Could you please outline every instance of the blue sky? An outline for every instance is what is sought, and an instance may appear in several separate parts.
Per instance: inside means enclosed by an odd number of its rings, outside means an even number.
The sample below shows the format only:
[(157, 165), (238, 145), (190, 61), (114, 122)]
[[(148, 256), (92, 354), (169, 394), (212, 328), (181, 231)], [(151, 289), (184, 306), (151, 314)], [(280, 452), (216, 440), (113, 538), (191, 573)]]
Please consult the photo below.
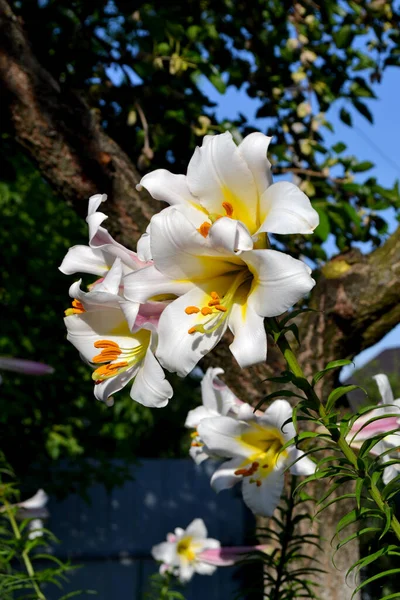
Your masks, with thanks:
[[(357, 113), (353, 113), (353, 128), (349, 128), (339, 120), (338, 115), (341, 106), (339, 104), (329, 111), (327, 116), (334, 126), (335, 132), (326, 136), (330, 142), (344, 141), (348, 147), (347, 152), (356, 156), (361, 160), (368, 160), (375, 163), (376, 167), (367, 173), (376, 176), (382, 185), (392, 186), (396, 179), (400, 179), (400, 146), (398, 139), (400, 133), (398, 99), (398, 93), (400, 78), (399, 70), (393, 67), (387, 69), (380, 85), (373, 85), (378, 99), (370, 101), (369, 105), (374, 117), (373, 126), (363, 117)], [(268, 120), (255, 118), (258, 102), (247, 97), (244, 91), (228, 88), (227, 93), (221, 96), (208, 81), (204, 80), (202, 87), (204, 92), (217, 103), (216, 112), (219, 119), (234, 119), (240, 111), (249, 118), (252, 125), (273, 137), (273, 130), (268, 127)], [(394, 347), (400, 347), (400, 324), (377, 344), (358, 355), (355, 360), (355, 367), (360, 367), (380, 353), (384, 349)], [(389, 211), (387, 215), (390, 220), (390, 232), (395, 231), (397, 224), (393, 211)], [(354, 367), (347, 367), (342, 370), (341, 379), (346, 379), (354, 369)]]

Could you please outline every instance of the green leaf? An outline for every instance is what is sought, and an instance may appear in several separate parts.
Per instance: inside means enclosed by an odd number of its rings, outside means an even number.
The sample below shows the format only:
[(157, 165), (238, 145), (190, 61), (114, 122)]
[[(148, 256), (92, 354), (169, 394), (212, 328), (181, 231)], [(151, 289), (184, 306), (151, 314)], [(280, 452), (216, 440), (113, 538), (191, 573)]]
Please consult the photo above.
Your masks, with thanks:
[(347, 365), (354, 364), (353, 361), (346, 359), (340, 359), (338, 360), (332, 361), (328, 363), (324, 369), (316, 373), (313, 378), (312, 383), (313, 386), (330, 371), (333, 369), (340, 368)]
[(369, 161), (364, 161), (362, 162), (357, 164), (352, 167), (353, 172), (363, 172), (369, 170), (375, 166), (374, 163), (373, 163)]
[(214, 73), (213, 73), (209, 76), (209, 80), (220, 94), (224, 94), (226, 91), (226, 85), (220, 74), (221, 73), (216, 72)]
[(315, 210), (318, 212), (319, 218), (319, 224), (315, 230), (315, 234), (319, 237), (322, 242), (326, 241), (331, 230), (329, 218), (327, 212), (323, 209), (317, 205), (314, 205)]
[(339, 116), (342, 121), (343, 122), (350, 127), (352, 127), (352, 119), (351, 115), (346, 109), (342, 108), (341, 109), (339, 115)]
[(342, 397), (348, 393), (356, 389), (362, 389), (366, 393), (360, 386), (356, 385), (349, 385), (343, 386), (337, 388), (330, 393), (326, 405), (326, 409), (328, 413), (337, 401)]
[(373, 117), (368, 107), (362, 102), (358, 100), (354, 99), (353, 98), (352, 102), (357, 111), (362, 115), (371, 123), (373, 123)]
[(350, 25), (344, 25), (340, 30), (333, 35), (336, 45), (340, 49), (347, 48), (350, 44), (352, 40), (354, 35), (352, 29)]
[(339, 142), (332, 146), (333, 151), (337, 153), (338, 154), (346, 150), (347, 146), (346, 144), (342, 142)]

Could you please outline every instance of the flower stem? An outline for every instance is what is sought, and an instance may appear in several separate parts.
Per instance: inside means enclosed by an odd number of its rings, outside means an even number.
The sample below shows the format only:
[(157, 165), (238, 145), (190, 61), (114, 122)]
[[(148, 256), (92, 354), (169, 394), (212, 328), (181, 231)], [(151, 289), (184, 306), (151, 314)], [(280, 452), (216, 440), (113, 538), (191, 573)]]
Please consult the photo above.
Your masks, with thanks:
[[(45, 596), (40, 589), (35, 579), (35, 572), (27, 550), (22, 550), (22, 558), (25, 565), (26, 570), (28, 574), (31, 579), (32, 586), (36, 593), (39, 600), (46, 600)], [(4, 497), (3, 501), (7, 515), (11, 525), (15, 538), (19, 540), (22, 538), (19, 528), (16, 522), (12, 507), (10, 505)]]
[[(289, 343), (278, 322), (274, 317), (267, 320), (267, 326), (273, 335), (277, 345), (282, 353), (290, 370), (298, 380), (297, 385), (305, 394), (312, 403), (319, 415), (322, 422), (328, 430), (332, 438), (354, 469), (358, 477), (365, 477), (368, 483), (371, 495), (379, 509), (385, 512), (389, 507), (383, 498), (378, 488), (369, 475), (361, 472), (358, 463), (357, 456), (344, 437), (338, 428), (332, 430), (332, 425), (323, 403), (306, 377)], [(391, 520), (391, 528), (400, 542), (400, 524), (396, 516), (392, 515)]]

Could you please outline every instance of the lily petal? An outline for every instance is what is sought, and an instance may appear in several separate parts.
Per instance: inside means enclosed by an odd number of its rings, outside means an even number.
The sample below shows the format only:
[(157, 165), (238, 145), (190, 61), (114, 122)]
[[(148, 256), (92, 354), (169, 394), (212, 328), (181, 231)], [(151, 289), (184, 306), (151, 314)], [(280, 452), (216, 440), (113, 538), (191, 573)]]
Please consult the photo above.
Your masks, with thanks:
[(214, 473), (211, 478), (210, 482), (213, 489), (218, 493), (223, 490), (232, 488), (234, 485), (242, 480), (242, 477), (239, 475), (235, 475), (235, 471), (240, 468), (243, 461), (243, 458), (232, 458), (232, 459), (223, 463)]
[(78, 273), (87, 273), (97, 275), (101, 277), (105, 276), (114, 261), (114, 257), (99, 249), (94, 249), (89, 247), (89, 246), (77, 245), (69, 249), (60, 266), (59, 270), (66, 275)]
[(249, 425), (244, 422), (238, 421), (230, 417), (222, 417), (211, 418), (205, 419), (199, 424), (198, 429), (199, 435), (208, 448), (211, 452), (223, 457), (237, 457), (246, 458), (252, 455), (254, 449), (250, 446), (241, 442), (240, 438), (245, 432), (249, 430)]
[(163, 274), (154, 266), (149, 266), (137, 271), (129, 274), (124, 277), (124, 296), (129, 300), (133, 302), (145, 303), (150, 299), (159, 296), (160, 300), (167, 299), (169, 295), (180, 296), (188, 292), (193, 288), (193, 284), (186, 281), (178, 281), (171, 279)]
[[(372, 377), (376, 381), (382, 400), (383, 404), (393, 404), (394, 400), (393, 392), (392, 391), (389, 380), (386, 374), (378, 374)], [(394, 407), (388, 407), (388, 412), (394, 412)]]
[(290, 467), (290, 471), (293, 475), (302, 476), (308, 476), (314, 474), (316, 469), (316, 464), (306, 456), (304, 456), (304, 452), (297, 449), (295, 449), (290, 453), (289, 462), (297, 461)]
[(262, 224), (256, 233), (267, 232), (281, 234), (308, 234), (312, 233), (319, 223), (319, 217), (317, 212), (313, 209), (309, 198), (295, 185), (289, 182), (281, 181), (272, 185), (265, 191), (260, 200), (260, 213)]
[(98, 383), (94, 386), (94, 396), (99, 400), (103, 402), (107, 402), (108, 398), (125, 387), (136, 375), (138, 372), (140, 366), (136, 365), (131, 368), (110, 378)]
[(166, 406), (173, 394), (173, 390), (170, 384), (165, 377), (164, 371), (149, 348), (146, 353), (143, 365), (139, 369), (132, 386), (130, 395), (136, 401), (145, 406), (159, 408)]
[(264, 326), (264, 317), (259, 316), (252, 306), (246, 303), (240, 304), (236, 303), (232, 308), (229, 318), (229, 326), (234, 336), (234, 341), (229, 347), (240, 367), (245, 368), (265, 361), (267, 354), (267, 338)]
[(254, 277), (252, 288), (248, 297), (248, 302), (260, 316), (269, 317), (278, 316), (290, 308), (314, 287), (315, 282), (310, 275), (311, 269), (303, 262), (283, 253), (273, 250), (254, 250), (241, 253), (241, 258), (246, 262)]
[(242, 261), (230, 253), (220, 251), (212, 247), (210, 240), (203, 237), (196, 228), (184, 214), (175, 208), (169, 208), (154, 216), (151, 221), (150, 231), (151, 239), (151, 251), (154, 262), (158, 270), (172, 279), (184, 281), (208, 280), (224, 274)]
[(203, 540), (207, 538), (207, 530), (203, 520), (201, 518), (197, 518), (192, 521), (189, 525), (186, 530), (186, 534), (196, 540)]
[(196, 287), (191, 290), (168, 305), (160, 316), (159, 325), (159, 342), (156, 355), (163, 367), (172, 372), (177, 372), (179, 376), (184, 377), (195, 367), (199, 360), (213, 348), (222, 337), (227, 327), (227, 319), (221, 319), (221, 325), (210, 333), (204, 333), (196, 332), (189, 334), (190, 328), (200, 322), (197, 314), (186, 314), (185, 309), (190, 306), (202, 306), (209, 297), (203, 289)]
[(226, 217), (224, 217), (217, 220), (212, 226), (208, 235), (211, 243), (216, 249), (227, 250), (230, 252), (238, 252), (253, 249), (253, 240), (246, 226), (239, 221)]
[(224, 215), (223, 203), (229, 203), (233, 209), (233, 218), (241, 221), (246, 224), (250, 231), (255, 231), (257, 220), (257, 189), (251, 172), (247, 164), (233, 140), (230, 132), (219, 135), (204, 137), (202, 147), (196, 149), (188, 167), (187, 176), (188, 186), (192, 193), (209, 212), (218, 215)]
[(242, 485), (243, 500), (253, 513), (262, 516), (271, 516), (279, 503), (284, 484), (284, 478), (283, 469), (276, 469), (270, 473), (267, 477), (263, 478), (260, 486), (250, 482), (251, 478), (244, 478)]
[(149, 192), (154, 199), (166, 202), (171, 205), (177, 205), (189, 203), (197, 204), (197, 199), (191, 193), (188, 186), (186, 175), (181, 175), (173, 174), (167, 170), (163, 169), (158, 169), (144, 176), (137, 187), (139, 191), (144, 187)]
[(261, 196), (272, 183), (272, 179), (271, 166), (270, 162), (267, 158), (267, 152), (272, 138), (267, 136), (259, 132), (255, 132), (246, 136), (240, 144), (239, 143), (238, 149), (241, 155), (245, 160), (252, 173), (257, 189), (259, 197)]
[(273, 402), (266, 410), (259, 420), (264, 424), (278, 429), (283, 435), (285, 439), (285, 442), (295, 438), (296, 432), (292, 420), (292, 407), (286, 400), (280, 399)]

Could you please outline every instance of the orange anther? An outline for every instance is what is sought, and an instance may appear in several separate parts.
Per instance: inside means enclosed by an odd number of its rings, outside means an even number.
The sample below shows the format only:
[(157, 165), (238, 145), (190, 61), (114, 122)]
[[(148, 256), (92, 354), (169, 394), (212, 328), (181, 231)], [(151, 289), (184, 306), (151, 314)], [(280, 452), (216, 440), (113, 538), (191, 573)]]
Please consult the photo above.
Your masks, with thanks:
[(107, 364), (102, 366), (95, 370), (92, 376), (94, 378), (105, 376), (106, 377), (115, 375), (120, 369), (125, 367), (128, 366), (128, 362), (124, 361), (121, 361), (117, 363)]
[(94, 343), (94, 347), (97, 348), (114, 348), (120, 350), (119, 347), (119, 346), (116, 342), (109, 340), (99, 340), (95, 342)]
[(219, 304), (215, 305), (216, 306), (214, 307), (218, 310), (222, 312), (226, 312), (227, 310), (227, 308), (225, 306)]
[(198, 434), (197, 430), (193, 432), (190, 434), (190, 437), (194, 438), (198, 437), (199, 434)]
[(191, 445), (193, 447), (202, 447), (203, 445), (203, 443), (197, 442), (192, 442)]
[(213, 291), (211, 291), (210, 295), (213, 300), (219, 300), (219, 296), (217, 292)]
[(269, 465), (267, 464), (265, 464), (261, 467), (264, 469), (269, 468)]
[(77, 309), (82, 312), (85, 312), (85, 310), (81, 302), (76, 299), (75, 298), (72, 302), (72, 306), (76, 309)]
[(208, 302), (208, 306), (215, 306), (219, 305), (221, 300), (219, 299), (214, 299), (216, 300), (212, 300)]
[(198, 307), (194, 306), (189, 306), (185, 308), (185, 313), (189, 315), (194, 314), (200, 312), (200, 309)]
[(209, 222), (206, 221), (202, 223), (198, 229), (199, 233), (204, 237), (206, 238), (208, 235), (211, 225)]
[(203, 307), (201, 310), (201, 314), (204, 316), (211, 314), (213, 313), (211, 312), (213, 312), (211, 308), (207, 307)]
[(231, 203), (227, 202), (223, 202), (222, 205), (225, 211), (227, 216), (230, 217), (232, 216), (233, 212), (233, 207)]
[(256, 479), (256, 483), (257, 487), (260, 487), (262, 484), (261, 480), (258, 479), (257, 481)]
[(196, 332), (197, 330), (198, 329), (194, 326), (195, 327), (191, 327), (188, 331), (189, 334), (192, 334)]

